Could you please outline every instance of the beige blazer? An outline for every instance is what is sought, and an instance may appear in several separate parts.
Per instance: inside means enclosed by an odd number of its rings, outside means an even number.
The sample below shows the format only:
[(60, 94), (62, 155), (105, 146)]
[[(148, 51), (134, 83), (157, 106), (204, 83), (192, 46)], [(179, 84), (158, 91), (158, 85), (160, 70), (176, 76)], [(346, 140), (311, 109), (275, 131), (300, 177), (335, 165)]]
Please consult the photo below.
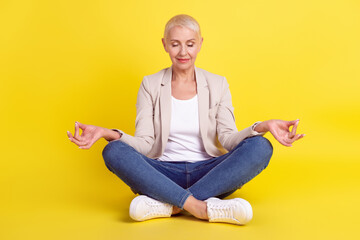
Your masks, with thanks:
[[(259, 133), (253, 130), (253, 128), (257, 122), (239, 132), (236, 127), (229, 85), (224, 77), (214, 74), (202, 69), (195, 67), (195, 71), (199, 109), (199, 121), (200, 131), (206, 153), (214, 157), (220, 156), (233, 149), (239, 142), (248, 137), (258, 135), (262, 135), (265, 133)], [(134, 149), (150, 158), (156, 159), (162, 156), (169, 136), (171, 111), (171, 90), (172, 66), (158, 72), (144, 77), (137, 95), (135, 128), (136, 128), (134, 136), (127, 134), (121, 130), (117, 129), (112, 129), (121, 133), (122, 137), (116, 141), (122, 141), (133, 147)]]

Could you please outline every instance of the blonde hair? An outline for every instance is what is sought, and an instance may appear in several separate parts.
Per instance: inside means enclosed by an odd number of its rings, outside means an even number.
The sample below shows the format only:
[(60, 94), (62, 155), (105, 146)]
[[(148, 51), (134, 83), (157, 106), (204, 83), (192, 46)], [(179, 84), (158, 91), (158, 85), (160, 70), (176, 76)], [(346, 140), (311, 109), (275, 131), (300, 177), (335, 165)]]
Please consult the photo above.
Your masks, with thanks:
[(198, 34), (199, 40), (201, 37), (201, 33), (199, 23), (192, 17), (188, 15), (184, 14), (180, 14), (171, 18), (167, 23), (165, 27), (164, 36), (165, 41), (167, 40), (168, 34), (171, 28), (176, 27), (174, 26), (179, 26), (188, 28), (194, 31)]

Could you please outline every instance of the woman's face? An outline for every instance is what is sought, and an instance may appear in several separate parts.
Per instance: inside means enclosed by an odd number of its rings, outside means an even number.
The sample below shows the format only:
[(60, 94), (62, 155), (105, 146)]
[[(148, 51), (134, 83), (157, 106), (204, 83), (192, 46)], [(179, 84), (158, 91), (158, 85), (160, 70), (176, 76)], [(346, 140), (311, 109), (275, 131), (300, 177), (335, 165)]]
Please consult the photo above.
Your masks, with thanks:
[(198, 53), (200, 51), (203, 39), (199, 39), (198, 34), (194, 31), (188, 28), (179, 26), (174, 26), (176, 27), (171, 28), (168, 34), (166, 41), (163, 38), (162, 40), (165, 50), (169, 55), (171, 59), (174, 68), (178, 70), (185, 70), (189, 69), (193, 67)]

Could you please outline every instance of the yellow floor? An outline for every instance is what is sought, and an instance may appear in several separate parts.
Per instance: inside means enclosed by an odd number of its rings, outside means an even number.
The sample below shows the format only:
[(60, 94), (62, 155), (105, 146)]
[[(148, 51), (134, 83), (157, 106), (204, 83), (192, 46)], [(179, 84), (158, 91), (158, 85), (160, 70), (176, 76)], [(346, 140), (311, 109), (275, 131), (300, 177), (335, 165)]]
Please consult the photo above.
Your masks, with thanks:
[[(359, 239), (360, 196), (359, 191), (360, 178), (358, 172), (360, 164), (356, 159), (342, 162), (334, 159), (280, 159), (275, 157), (267, 169), (241, 189), (229, 197), (239, 197), (247, 199), (252, 205), (254, 214), (253, 220), (245, 226), (240, 226), (218, 223), (210, 223), (193, 218), (187, 212), (171, 218), (151, 220), (146, 222), (135, 222), (130, 219), (128, 214), (129, 204), (134, 195), (129, 188), (103, 167), (97, 172), (100, 176), (88, 174), (89, 178), (73, 184), (64, 184), (68, 189), (58, 186), (50, 187), (44, 193), (40, 186), (29, 187), (22, 189), (9, 188), (4, 190), (11, 199), (2, 197), (1, 204), (1, 224), (0, 239), (170, 239), (218, 239), (226, 237), (230, 239)], [(64, 181), (72, 180), (64, 175)]]

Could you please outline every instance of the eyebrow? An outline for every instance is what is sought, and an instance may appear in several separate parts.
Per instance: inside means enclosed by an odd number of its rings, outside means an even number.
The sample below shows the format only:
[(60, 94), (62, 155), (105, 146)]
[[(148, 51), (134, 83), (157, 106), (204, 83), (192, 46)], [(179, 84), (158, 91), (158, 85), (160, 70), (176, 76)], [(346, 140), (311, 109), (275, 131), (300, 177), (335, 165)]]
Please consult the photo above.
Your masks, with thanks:
[[(196, 41), (196, 39), (192, 38), (194, 39), (190, 39), (185, 42), (192, 41)], [(169, 41), (178, 41), (180, 40), (172, 39)]]

